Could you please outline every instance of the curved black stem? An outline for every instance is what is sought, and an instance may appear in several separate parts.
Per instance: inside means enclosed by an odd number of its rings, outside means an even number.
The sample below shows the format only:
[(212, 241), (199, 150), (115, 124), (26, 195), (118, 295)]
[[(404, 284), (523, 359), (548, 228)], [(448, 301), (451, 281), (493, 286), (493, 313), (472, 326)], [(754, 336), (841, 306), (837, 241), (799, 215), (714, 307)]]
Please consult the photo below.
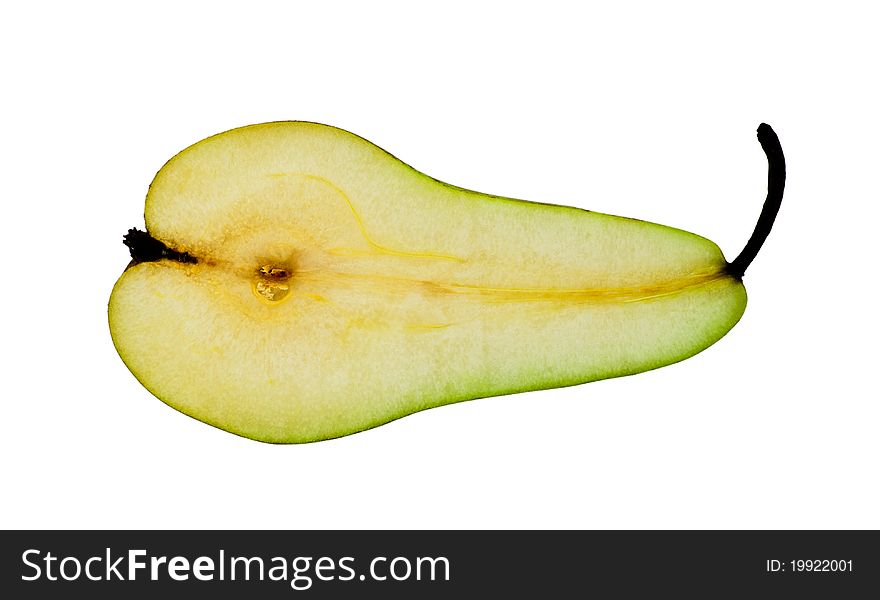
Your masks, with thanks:
[(741, 279), (747, 269), (758, 253), (771, 230), (782, 201), (786, 176), (786, 167), (783, 152), (777, 135), (768, 124), (762, 123), (757, 130), (757, 137), (767, 157), (768, 163), (768, 193), (754, 231), (744, 248), (734, 261), (728, 263), (727, 272), (734, 277)]
[(155, 239), (148, 233), (132, 228), (128, 232), (123, 238), (123, 243), (128, 247), (132, 259), (135, 264), (143, 262), (148, 262), (166, 259), (173, 260), (184, 263), (190, 263), (194, 264), (198, 262), (196, 258), (185, 252), (179, 252), (170, 248), (160, 241)]

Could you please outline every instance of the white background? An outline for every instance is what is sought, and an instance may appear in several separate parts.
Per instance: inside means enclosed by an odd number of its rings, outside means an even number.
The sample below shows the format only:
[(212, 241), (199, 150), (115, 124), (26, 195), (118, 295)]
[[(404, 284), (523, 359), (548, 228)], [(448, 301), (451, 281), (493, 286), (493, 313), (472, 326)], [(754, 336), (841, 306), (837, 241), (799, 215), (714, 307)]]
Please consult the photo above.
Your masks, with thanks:
[[(491, 3), (287, 2), (150, 2), (133, 9), (125, 3), (10, 3), (0, 16), (2, 132), (2, 406), (0, 527), (40, 528), (880, 528), (880, 403), (876, 385), (878, 173), (880, 166), (877, 17), (869, 3), (744, 2), (711, 9), (708, 3)], [(299, 446), (271, 446), (236, 437), (183, 416), (150, 395), (129, 373), (111, 344), (105, 311), (111, 288), (129, 259), (120, 237), (131, 226), (143, 227), (143, 199), (152, 176), (173, 153), (211, 134), (249, 123), (289, 119), (319, 121), (354, 131), (436, 178), (480, 191), (637, 217), (693, 231), (716, 241), (732, 260), (750, 235), (766, 191), (766, 163), (753, 132), (762, 120), (775, 126), (787, 155), (790, 181), (776, 227), (745, 279), (751, 299), (741, 323), (713, 347), (683, 363), (634, 377), (466, 403), (432, 410), (344, 439)]]

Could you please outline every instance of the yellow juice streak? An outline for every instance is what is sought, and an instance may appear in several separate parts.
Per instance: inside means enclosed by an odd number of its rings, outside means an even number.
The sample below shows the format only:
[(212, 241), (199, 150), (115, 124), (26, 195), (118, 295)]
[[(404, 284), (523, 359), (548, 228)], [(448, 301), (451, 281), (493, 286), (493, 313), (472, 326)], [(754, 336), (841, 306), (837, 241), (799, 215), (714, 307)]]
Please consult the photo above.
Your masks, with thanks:
[(491, 303), (524, 302), (562, 302), (627, 303), (644, 301), (672, 295), (725, 279), (729, 276), (720, 269), (655, 283), (614, 288), (516, 288), (494, 287), (452, 282), (439, 282), (378, 275), (346, 272), (325, 272), (305, 274), (303, 278), (335, 285), (362, 286), (387, 294), (404, 293), (419, 291), (426, 295), (441, 296), (446, 295), (469, 297)]

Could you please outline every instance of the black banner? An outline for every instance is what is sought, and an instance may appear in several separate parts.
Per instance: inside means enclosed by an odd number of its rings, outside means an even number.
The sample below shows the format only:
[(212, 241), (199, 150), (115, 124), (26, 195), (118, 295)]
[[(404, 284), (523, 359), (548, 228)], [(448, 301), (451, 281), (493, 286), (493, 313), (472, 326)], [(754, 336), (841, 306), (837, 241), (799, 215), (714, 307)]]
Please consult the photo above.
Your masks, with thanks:
[(664, 532), (608, 531), (353, 531), (3, 531), (0, 562), (4, 598), (80, 597), (118, 598), (141, 592), (160, 593), (163, 598), (191, 598), (195, 594), (230, 592), (256, 598), (341, 598), (357, 595), (388, 598), (467, 598), (480, 594), (555, 597), (600, 593), (617, 597), (638, 594), (704, 598), (739, 593), (757, 597), (772, 593), (851, 598), (854, 593), (880, 589), (880, 532), (793, 531)]

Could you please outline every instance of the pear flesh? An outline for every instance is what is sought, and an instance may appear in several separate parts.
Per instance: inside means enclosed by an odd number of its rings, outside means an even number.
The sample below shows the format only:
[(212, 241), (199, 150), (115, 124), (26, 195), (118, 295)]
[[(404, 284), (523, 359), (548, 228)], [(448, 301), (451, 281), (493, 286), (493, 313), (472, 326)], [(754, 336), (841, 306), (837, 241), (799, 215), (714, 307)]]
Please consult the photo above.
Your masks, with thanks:
[(740, 319), (747, 301), (740, 273), (732, 273), (718, 246), (705, 238), (673, 228), (573, 208), (520, 201), (465, 190), (433, 180), (365, 140), (340, 129), (301, 121), (246, 126), (203, 140), (174, 157), (157, 173), (146, 198), (145, 219), (150, 236), (169, 250), (156, 259), (133, 261), (116, 283), (109, 304), (110, 329), (117, 350), (130, 370), (154, 395), (181, 412), (228, 431), (257, 440), (280, 443), (317, 441), (357, 432), (424, 409), (475, 398), (570, 385), (654, 369), (693, 356), (722, 337)]

